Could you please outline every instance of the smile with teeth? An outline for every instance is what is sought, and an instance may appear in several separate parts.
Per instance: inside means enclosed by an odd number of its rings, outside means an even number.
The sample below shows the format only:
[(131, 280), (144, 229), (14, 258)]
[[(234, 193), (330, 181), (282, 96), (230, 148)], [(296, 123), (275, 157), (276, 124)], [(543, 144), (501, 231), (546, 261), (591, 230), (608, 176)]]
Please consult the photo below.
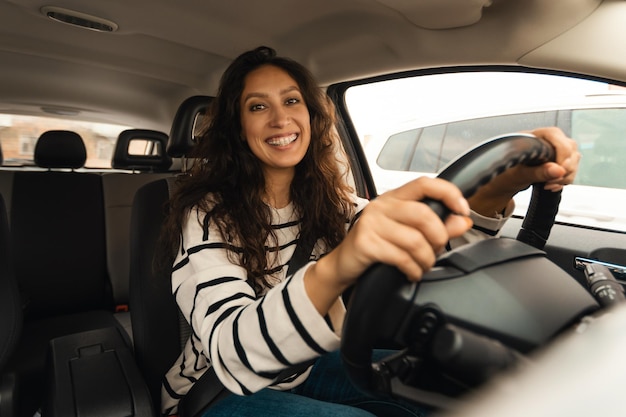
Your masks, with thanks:
[(273, 146), (281, 147), (289, 145), (297, 139), (298, 135), (294, 133), (290, 135), (281, 137), (274, 137), (267, 140), (266, 143)]

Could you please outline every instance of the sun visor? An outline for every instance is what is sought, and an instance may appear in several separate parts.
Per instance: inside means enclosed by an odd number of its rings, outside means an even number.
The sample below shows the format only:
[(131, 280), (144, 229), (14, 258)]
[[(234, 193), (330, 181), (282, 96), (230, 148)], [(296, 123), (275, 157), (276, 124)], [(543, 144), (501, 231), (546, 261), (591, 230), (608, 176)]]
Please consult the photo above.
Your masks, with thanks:
[(447, 29), (468, 26), (476, 23), (481, 19), (483, 9), (491, 5), (492, 0), (424, 0), (420, 1), (408, 0), (376, 0), (380, 3), (397, 11), (415, 25), (428, 29)]

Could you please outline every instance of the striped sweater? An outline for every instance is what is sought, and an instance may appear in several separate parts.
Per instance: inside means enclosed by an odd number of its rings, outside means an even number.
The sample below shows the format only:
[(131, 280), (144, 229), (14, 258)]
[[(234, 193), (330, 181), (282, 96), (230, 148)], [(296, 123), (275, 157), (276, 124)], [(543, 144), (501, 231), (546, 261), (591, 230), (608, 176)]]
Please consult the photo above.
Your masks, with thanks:
[[(285, 368), (308, 361), (339, 348), (341, 328), (346, 308), (339, 298), (326, 318), (320, 316), (305, 292), (303, 277), (309, 264), (287, 277), (288, 264), (296, 248), (300, 222), (292, 205), (280, 209), (272, 209), (272, 224), (276, 232), (279, 250), (270, 252), (276, 284), (263, 294), (257, 294), (247, 282), (245, 269), (229, 260), (228, 251), (239, 253), (241, 249), (223, 241), (215, 225), (210, 221), (205, 221), (205, 214), (192, 209), (182, 233), (181, 247), (174, 264), (172, 276), (172, 289), (179, 307), (192, 328), (192, 333), (177, 361), (165, 376), (162, 392), (162, 408), (165, 415), (177, 413), (177, 403), (209, 367), (213, 367), (217, 375), (228, 390), (238, 395), (248, 395), (267, 387), (282, 390), (293, 388), (303, 382), (310, 372), (310, 368), (282, 380), (277, 378)], [(355, 197), (356, 214), (354, 219), (347, 219), (346, 226), (347, 230), (366, 205), (368, 200)], [(325, 253), (318, 243), (310, 257), (312, 263)], [(495, 231), (501, 222), (486, 222), (482, 226)]]

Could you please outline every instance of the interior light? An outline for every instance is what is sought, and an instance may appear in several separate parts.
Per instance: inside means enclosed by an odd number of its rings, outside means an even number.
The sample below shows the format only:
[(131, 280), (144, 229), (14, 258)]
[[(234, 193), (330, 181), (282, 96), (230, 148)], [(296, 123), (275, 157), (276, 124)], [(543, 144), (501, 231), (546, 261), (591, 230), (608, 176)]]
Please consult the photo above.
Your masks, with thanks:
[(101, 32), (113, 32), (117, 30), (118, 26), (115, 22), (102, 18), (71, 10), (53, 6), (46, 6), (41, 8), (41, 12), (52, 20), (90, 30)]

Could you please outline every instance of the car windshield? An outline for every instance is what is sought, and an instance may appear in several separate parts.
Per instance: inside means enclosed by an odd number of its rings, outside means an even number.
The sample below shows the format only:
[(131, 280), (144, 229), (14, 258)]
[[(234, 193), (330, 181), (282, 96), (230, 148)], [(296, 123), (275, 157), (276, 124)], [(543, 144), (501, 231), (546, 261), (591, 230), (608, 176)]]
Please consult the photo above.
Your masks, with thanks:
[(6, 167), (21, 167), (36, 166), (33, 159), (36, 142), (41, 134), (50, 130), (69, 130), (78, 133), (83, 139), (87, 152), (87, 159), (84, 168), (105, 169), (111, 168), (112, 156), (119, 133), (130, 127), (112, 124), (68, 120), (60, 118), (7, 114), (0, 114), (0, 142), (3, 158), (2, 165)]
[[(507, 71), (470, 71), (457, 73), (423, 75), (389, 81), (373, 82), (350, 87), (346, 93), (346, 104), (366, 155), (379, 194), (422, 175), (433, 176), (459, 155), (481, 142), (500, 134), (523, 131), (545, 126), (557, 126), (577, 141), (582, 159), (575, 183), (565, 188), (557, 222), (604, 229), (626, 231), (626, 177), (621, 172), (626, 163), (626, 145), (622, 132), (626, 124), (626, 89), (608, 83), (553, 74), (538, 74)], [(523, 216), (527, 209), (531, 190), (516, 195), (516, 215)]]

